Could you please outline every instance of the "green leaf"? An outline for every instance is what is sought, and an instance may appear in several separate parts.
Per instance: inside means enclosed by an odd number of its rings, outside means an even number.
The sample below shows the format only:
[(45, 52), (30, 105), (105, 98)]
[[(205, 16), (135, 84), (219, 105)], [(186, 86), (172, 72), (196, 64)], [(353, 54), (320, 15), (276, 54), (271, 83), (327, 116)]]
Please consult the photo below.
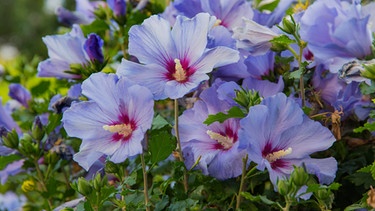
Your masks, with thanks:
[(32, 95), (35, 96), (40, 96), (44, 94), (45, 92), (49, 90), (50, 85), (50, 81), (42, 81), (37, 85), (35, 86), (30, 89)]
[(152, 130), (157, 130), (162, 128), (168, 125), (170, 126), (170, 125), (167, 120), (160, 115), (158, 115), (153, 119), (152, 126)]
[(104, 20), (98, 20), (98, 19), (94, 21), (89, 25), (82, 25), (81, 27), (84, 34), (86, 35), (90, 33), (95, 33), (100, 34), (110, 28)]
[(58, 126), (61, 124), (61, 119), (62, 115), (60, 114), (56, 114), (52, 113), (54, 114), (50, 114), (48, 119), (48, 123), (46, 127), (46, 133), (49, 134)]
[(0, 170), (2, 170), (9, 164), (15, 161), (17, 161), (21, 159), (22, 158), (18, 155), (14, 154), (7, 156), (0, 156)]
[(227, 114), (220, 112), (216, 114), (212, 114), (208, 115), (208, 118), (202, 123), (209, 125), (217, 121), (221, 123), (222, 123), (226, 120), (230, 118), (241, 118), (245, 117), (245, 115), (243, 111), (238, 107), (235, 106), (229, 109)]
[(289, 38), (288, 36), (284, 35), (279, 35), (281, 36), (274, 37), (270, 42), (272, 45), (271, 49), (277, 52), (280, 52), (286, 50), (290, 44), (295, 43), (296, 41)]
[(360, 133), (364, 131), (364, 130), (375, 131), (375, 122), (371, 122), (373, 123), (365, 123), (364, 126), (353, 129), (353, 132), (358, 133)]
[(289, 77), (292, 79), (299, 79), (301, 76), (303, 72), (303, 70), (304, 69), (300, 68), (299, 69), (293, 72), (291, 72)]
[(188, 199), (180, 201), (175, 202), (170, 205), (168, 210), (181, 210), (179, 211), (185, 210), (189, 210), (199, 202), (197, 200), (189, 199), (188, 197)]
[(270, 200), (265, 196), (260, 195), (254, 196), (247, 192), (241, 192), (241, 196), (242, 196), (247, 199), (253, 202), (261, 202), (268, 205), (273, 205), (277, 204), (277, 203), (271, 200)]
[(152, 163), (156, 163), (165, 159), (169, 156), (176, 147), (176, 141), (174, 137), (172, 137), (170, 133), (165, 130), (162, 130), (155, 134), (154, 134), (150, 137), (149, 144), (148, 148), (151, 155), (151, 161)]

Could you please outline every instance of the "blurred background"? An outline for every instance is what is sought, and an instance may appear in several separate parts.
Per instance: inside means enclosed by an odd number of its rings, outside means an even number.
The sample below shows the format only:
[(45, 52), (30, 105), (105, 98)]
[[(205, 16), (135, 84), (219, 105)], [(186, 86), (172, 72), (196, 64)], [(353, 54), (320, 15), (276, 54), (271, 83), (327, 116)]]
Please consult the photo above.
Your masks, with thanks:
[(0, 0), (0, 62), (12, 59), (20, 53), (30, 59), (35, 55), (38, 55), (46, 59), (47, 54), (47, 50), (42, 41), (42, 37), (48, 35), (56, 33), (59, 25), (55, 13), (56, 7), (63, 6), (68, 9), (74, 10), (75, 6), (75, 1), (73, 0)]

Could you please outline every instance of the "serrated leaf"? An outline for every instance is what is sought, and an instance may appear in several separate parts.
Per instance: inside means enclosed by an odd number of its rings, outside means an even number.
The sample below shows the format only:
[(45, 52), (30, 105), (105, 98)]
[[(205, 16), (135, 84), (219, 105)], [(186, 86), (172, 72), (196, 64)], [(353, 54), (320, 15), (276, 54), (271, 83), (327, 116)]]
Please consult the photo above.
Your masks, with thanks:
[(226, 120), (230, 118), (241, 118), (245, 117), (245, 115), (243, 111), (238, 107), (235, 106), (229, 109), (227, 114), (220, 112), (216, 114), (212, 114), (208, 115), (208, 118), (202, 123), (209, 125), (217, 121), (221, 123), (222, 123)]
[(253, 202), (261, 202), (268, 205), (273, 205), (277, 203), (275, 202), (271, 200), (270, 200), (265, 196), (260, 195), (254, 196), (247, 192), (241, 192), (241, 196), (242, 196), (247, 199)]
[(7, 156), (0, 156), (0, 170), (2, 170), (9, 164), (13, 162), (21, 159), (22, 158), (18, 155), (14, 154)]
[(158, 115), (153, 119), (152, 126), (152, 130), (157, 130), (162, 128), (168, 125), (170, 126), (169, 122), (164, 118), (160, 115)]
[(176, 147), (176, 143), (175, 139), (171, 134), (164, 130), (163, 130), (158, 133), (154, 134), (150, 137), (149, 144), (148, 148), (151, 155), (151, 159), (150, 157), (152, 163), (156, 163), (165, 159), (169, 156)]
[(280, 35), (280, 36), (275, 37), (271, 40), (270, 41), (271, 43), (281, 45), (286, 45), (286, 46), (291, 44), (296, 42), (288, 37), (289, 36), (284, 35)]

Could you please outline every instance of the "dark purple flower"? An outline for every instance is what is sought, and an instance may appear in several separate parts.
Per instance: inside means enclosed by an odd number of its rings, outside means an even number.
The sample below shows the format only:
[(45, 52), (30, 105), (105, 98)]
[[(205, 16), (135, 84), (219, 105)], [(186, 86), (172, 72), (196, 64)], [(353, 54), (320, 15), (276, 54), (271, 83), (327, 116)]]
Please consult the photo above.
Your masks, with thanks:
[(108, 5), (113, 11), (115, 16), (118, 17), (125, 16), (126, 12), (126, 1), (124, 0), (107, 0)]
[(86, 52), (91, 61), (97, 61), (101, 63), (105, 62), (104, 61), (104, 57), (102, 52), (102, 48), (104, 43), (103, 40), (96, 34), (92, 33), (90, 34), (89, 34), (87, 39), (84, 44), (84, 49)]

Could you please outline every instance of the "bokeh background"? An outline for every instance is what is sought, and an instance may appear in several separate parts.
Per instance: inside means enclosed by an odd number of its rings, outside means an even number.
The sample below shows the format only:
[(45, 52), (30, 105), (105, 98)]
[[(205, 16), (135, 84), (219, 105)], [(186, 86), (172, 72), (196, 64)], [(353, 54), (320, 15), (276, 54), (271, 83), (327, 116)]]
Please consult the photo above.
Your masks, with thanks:
[(47, 35), (56, 33), (59, 25), (55, 13), (56, 7), (63, 6), (74, 11), (75, 5), (75, 0), (0, 0), (0, 63), (10, 59), (19, 54), (23, 55), (30, 59), (36, 55), (43, 57), (47, 57), (47, 51), (42, 41), (42, 37)]

